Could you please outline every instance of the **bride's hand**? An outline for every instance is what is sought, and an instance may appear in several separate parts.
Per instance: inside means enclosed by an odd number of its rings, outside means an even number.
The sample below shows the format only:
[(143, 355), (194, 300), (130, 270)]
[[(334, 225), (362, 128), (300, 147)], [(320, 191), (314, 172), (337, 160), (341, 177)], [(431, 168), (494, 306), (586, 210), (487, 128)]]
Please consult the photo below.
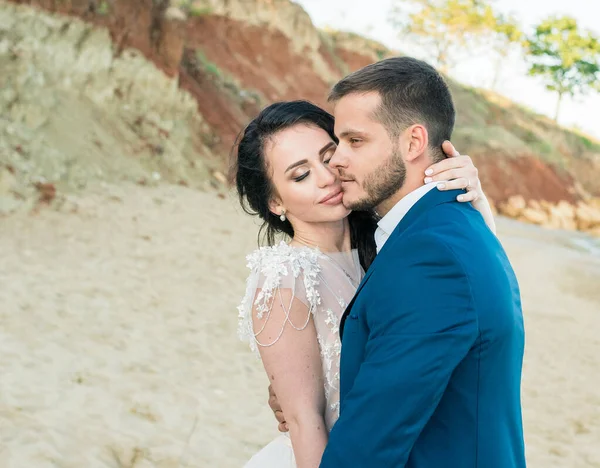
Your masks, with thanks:
[(463, 189), (467, 190), (467, 194), (462, 194), (457, 197), (458, 202), (474, 202), (481, 198), (485, 198), (478, 175), (478, 171), (470, 157), (466, 155), (460, 155), (450, 141), (445, 141), (441, 146), (448, 158), (429, 167), (425, 172), (425, 183), (444, 181), (438, 184), (438, 189), (444, 191), (448, 190)]
[(490, 204), (483, 191), (477, 169), (474, 165), (472, 159), (468, 156), (461, 156), (450, 141), (445, 141), (442, 146), (443, 149), (448, 158), (429, 167), (425, 172), (425, 183), (438, 182), (438, 189), (443, 191), (457, 189), (464, 189), (468, 192), (457, 196), (458, 202), (472, 202), (473, 207), (480, 212), (489, 228), (495, 233), (496, 229), (493, 212)]
[(285, 419), (283, 412), (273, 388), (270, 384), (268, 388), (269, 394), (269, 398), (268, 403), (278, 423), (278, 427), (279, 431), (284, 433), (289, 431), (289, 428)]

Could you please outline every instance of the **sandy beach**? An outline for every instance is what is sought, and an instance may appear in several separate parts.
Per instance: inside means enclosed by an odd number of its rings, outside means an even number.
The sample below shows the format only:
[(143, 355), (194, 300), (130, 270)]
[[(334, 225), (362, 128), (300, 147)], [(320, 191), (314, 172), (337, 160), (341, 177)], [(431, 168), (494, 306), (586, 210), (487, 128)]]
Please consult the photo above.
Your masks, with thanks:
[[(17, 214), (0, 220), (0, 468), (190, 467), (240, 468), (245, 460), (278, 433), (266, 402), (266, 380), (261, 364), (236, 337), (237, 309), (247, 273), (244, 256), (256, 246), (256, 224), (227, 196), (200, 192), (179, 186), (101, 185), (70, 201), (59, 211), (43, 209), (36, 214)], [(529, 467), (537, 468), (600, 467), (600, 271), (600, 244), (584, 235), (546, 230), (499, 218), (499, 234), (516, 269), (522, 289), (527, 333), (523, 388), (524, 416)]]

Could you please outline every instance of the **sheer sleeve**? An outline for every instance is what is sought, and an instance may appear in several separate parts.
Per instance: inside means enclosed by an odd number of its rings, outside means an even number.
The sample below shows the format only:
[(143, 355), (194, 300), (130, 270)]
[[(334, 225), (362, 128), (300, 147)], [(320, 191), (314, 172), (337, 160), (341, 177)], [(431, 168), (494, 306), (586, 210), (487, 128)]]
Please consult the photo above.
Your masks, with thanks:
[[(259, 347), (272, 346), (281, 338), (286, 327), (291, 327), (297, 330), (304, 330), (308, 325), (320, 302), (320, 297), (318, 291), (319, 253), (315, 251), (296, 249), (283, 242), (276, 246), (260, 248), (247, 257), (247, 265), (250, 270), (246, 285), (245, 295), (238, 309), (238, 334), (241, 340), (247, 342), (253, 351), (257, 352)], [(281, 323), (275, 336), (267, 337), (261, 335), (271, 317), (271, 312), (276, 301), (286, 313)], [(290, 317), (289, 312), (295, 298), (307, 306), (306, 317)], [(252, 313), (256, 314), (253, 323)]]

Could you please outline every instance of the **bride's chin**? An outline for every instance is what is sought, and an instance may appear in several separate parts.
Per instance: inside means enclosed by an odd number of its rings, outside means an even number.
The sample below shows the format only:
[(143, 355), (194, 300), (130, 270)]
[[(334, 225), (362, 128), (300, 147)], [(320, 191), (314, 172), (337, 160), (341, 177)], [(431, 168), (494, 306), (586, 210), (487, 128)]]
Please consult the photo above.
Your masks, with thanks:
[(340, 221), (348, 217), (351, 212), (352, 211), (345, 208), (341, 203), (340, 205), (335, 207), (336, 209), (331, 211), (333, 212), (330, 215), (331, 221)]
[(347, 218), (351, 213), (353, 211), (346, 208), (344, 208), (344, 214), (342, 218), (340, 219), (344, 219)]
[(313, 212), (312, 216), (308, 216), (304, 218), (297, 218), (301, 221), (307, 223), (330, 223), (334, 222), (341, 221), (348, 217), (352, 210), (347, 209), (341, 204), (340, 204), (333, 207), (329, 207), (325, 210), (323, 210), (317, 213)]

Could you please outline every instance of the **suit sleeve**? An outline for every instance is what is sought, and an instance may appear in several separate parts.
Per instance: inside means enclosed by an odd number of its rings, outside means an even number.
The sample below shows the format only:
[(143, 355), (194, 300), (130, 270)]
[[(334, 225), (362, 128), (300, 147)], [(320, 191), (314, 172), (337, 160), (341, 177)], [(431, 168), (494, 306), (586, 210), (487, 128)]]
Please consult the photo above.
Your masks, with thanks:
[(360, 312), (365, 317), (369, 333), (364, 360), (353, 383), (342, 404), (340, 418), (334, 426), (320, 466), (324, 468), (377, 466), (386, 467), (402, 467), (406, 465), (411, 449), (439, 403), (452, 374), (477, 340), (478, 326), (468, 279), (461, 264), (449, 247), (430, 233), (403, 241), (400, 247), (392, 246), (383, 254), (391, 256), (368, 281), (369, 306)]

